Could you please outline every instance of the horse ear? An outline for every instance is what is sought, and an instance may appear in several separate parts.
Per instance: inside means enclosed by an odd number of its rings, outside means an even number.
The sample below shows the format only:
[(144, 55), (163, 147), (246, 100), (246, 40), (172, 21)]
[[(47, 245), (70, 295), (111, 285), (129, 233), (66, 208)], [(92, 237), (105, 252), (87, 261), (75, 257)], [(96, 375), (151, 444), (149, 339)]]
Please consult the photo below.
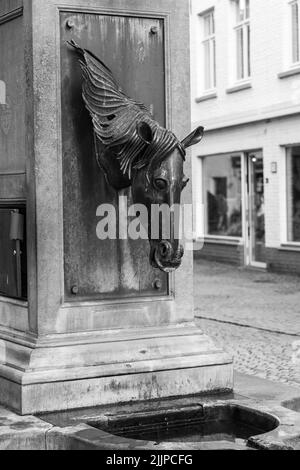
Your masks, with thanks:
[(147, 144), (151, 144), (153, 140), (153, 132), (149, 124), (143, 121), (137, 124), (137, 132), (141, 140), (143, 141)]
[(187, 148), (199, 143), (202, 139), (204, 134), (204, 128), (201, 126), (196, 129), (182, 141), (182, 144), (184, 148)]

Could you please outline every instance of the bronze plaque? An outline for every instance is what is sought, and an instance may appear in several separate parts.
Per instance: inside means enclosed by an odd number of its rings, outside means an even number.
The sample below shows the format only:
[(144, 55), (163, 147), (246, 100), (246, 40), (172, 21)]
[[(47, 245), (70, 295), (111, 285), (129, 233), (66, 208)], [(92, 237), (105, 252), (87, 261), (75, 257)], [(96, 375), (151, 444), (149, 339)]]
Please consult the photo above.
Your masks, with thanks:
[[(154, 113), (154, 117), (161, 125), (165, 126), (165, 69), (164, 46), (164, 22), (160, 19), (61, 12), (61, 52), (63, 180), (64, 236), (64, 254), (65, 296), (67, 300), (114, 299), (168, 295), (168, 276), (160, 271), (151, 267), (149, 263), (149, 242), (145, 240), (99, 240), (96, 231), (100, 219), (97, 215), (97, 208), (102, 204), (113, 204), (117, 214), (127, 208), (119, 208), (119, 194), (108, 185), (102, 172), (96, 163), (94, 139), (91, 120), (81, 97), (82, 76), (78, 61), (78, 57), (66, 43), (73, 38), (81, 46), (96, 54), (110, 69), (127, 95), (148, 105)], [(123, 191), (122, 196), (128, 198), (128, 205), (132, 204), (131, 189)]]

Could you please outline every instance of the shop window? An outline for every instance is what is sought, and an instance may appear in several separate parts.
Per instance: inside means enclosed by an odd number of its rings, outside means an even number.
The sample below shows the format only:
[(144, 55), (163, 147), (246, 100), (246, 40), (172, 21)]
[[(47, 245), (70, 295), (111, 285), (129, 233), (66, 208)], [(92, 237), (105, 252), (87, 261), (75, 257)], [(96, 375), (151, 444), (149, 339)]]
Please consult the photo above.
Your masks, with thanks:
[(288, 218), (287, 216), (288, 228), (288, 242), (300, 242), (300, 147), (294, 147), (288, 150), (287, 159), (287, 210)]
[(204, 187), (206, 218), (206, 234), (213, 236), (242, 237), (242, 195), (241, 172), (241, 156), (232, 155), (205, 157), (203, 167)]
[(7, 206), (0, 206), (0, 296), (3, 296), (18, 299), (27, 299), (27, 267), (26, 244), (26, 214), (25, 207), (21, 205)]

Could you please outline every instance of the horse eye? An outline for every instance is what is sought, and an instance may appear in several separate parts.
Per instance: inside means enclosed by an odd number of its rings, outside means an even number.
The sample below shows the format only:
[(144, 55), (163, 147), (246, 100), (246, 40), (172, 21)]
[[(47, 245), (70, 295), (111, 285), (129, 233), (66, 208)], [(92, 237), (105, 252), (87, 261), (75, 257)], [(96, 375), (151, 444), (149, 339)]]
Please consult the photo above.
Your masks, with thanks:
[(154, 180), (154, 184), (156, 188), (157, 189), (161, 191), (165, 189), (166, 189), (167, 185), (167, 181), (161, 178), (158, 178)]

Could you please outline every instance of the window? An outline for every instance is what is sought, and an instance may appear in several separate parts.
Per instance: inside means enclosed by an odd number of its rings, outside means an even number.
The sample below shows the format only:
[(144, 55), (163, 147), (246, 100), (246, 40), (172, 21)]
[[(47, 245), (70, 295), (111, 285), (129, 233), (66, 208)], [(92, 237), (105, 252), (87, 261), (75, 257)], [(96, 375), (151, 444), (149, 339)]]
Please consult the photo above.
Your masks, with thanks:
[(300, 6), (299, 4), (299, 0), (295, 0), (291, 2), (291, 21), (292, 43), (292, 64), (296, 64), (300, 62), (300, 39), (299, 10)]
[(206, 225), (205, 230), (207, 235), (217, 236), (238, 237), (242, 237), (242, 193), (241, 170), (241, 155), (223, 155), (219, 156), (205, 157), (203, 164), (204, 193), (206, 212)]
[(0, 296), (4, 296), (19, 299), (27, 299), (27, 267), (26, 252), (25, 207), (22, 205), (13, 207), (4, 205), (0, 207)]
[(211, 10), (205, 14), (201, 17), (203, 24), (203, 39), (202, 43), (204, 62), (203, 60), (204, 80), (204, 90), (206, 91), (212, 89), (216, 87), (216, 50), (215, 29), (215, 25), (214, 10)]
[(250, 0), (234, 0), (234, 17), (234, 27), (236, 50), (236, 79), (241, 80), (249, 78), (251, 74), (250, 51)]
[(300, 242), (300, 147), (294, 147), (287, 150), (287, 215), (288, 231), (287, 238), (289, 242)]
[(6, 85), (4, 81), (0, 80), (0, 105), (5, 105), (6, 103)]

